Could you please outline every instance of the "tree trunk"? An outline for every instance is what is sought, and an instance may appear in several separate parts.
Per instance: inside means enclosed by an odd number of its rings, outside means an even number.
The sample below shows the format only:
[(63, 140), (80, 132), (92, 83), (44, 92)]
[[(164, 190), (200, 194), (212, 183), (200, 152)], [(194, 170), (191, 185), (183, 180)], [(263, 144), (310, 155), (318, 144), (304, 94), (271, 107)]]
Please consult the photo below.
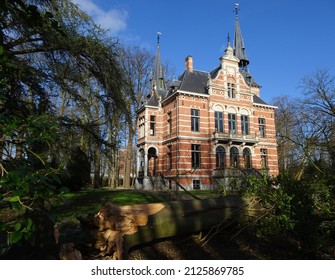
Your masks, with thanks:
[(133, 151), (133, 138), (134, 134), (132, 130), (132, 126), (130, 125), (129, 124), (128, 143), (126, 148), (125, 165), (125, 170), (123, 183), (123, 187), (126, 188), (130, 188), (131, 186), (131, 179), (132, 169)]
[(100, 180), (101, 182), (100, 169), (100, 153), (98, 145), (95, 146), (97, 146), (94, 152), (94, 165), (93, 182), (93, 188), (99, 188), (101, 185)]
[(99, 211), (97, 215), (85, 219), (81, 219), (82, 226), (90, 229), (94, 244), (96, 249), (100, 250), (100, 255), (114, 259), (122, 259), (127, 257), (128, 251), (133, 246), (150, 242), (157, 239), (189, 234), (210, 229), (225, 220), (237, 223), (245, 223), (249, 221), (251, 217), (257, 217), (262, 210), (261, 208), (254, 208), (255, 204), (250, 200), (235, 196), (222, 198), (198, 200), (175, 201), (170, 203), (157, 203), (126, 206), (107, 205)]
[[(4, 148), (4, 142), (5, 144), (4, 138), (5, 138), (4, 134), (0, 131), (0, 163), (3, 159), (4, 152), (3, 154)], [(1, 106), (1, 102), (0, 104)]]
[(24, 146), (23, 148), (24, 139), (23, 134), (20, 130), (18, 133), (17, 139), (16, 137), (15, 148), (16, 148), (15, 153), (15, 158), (19, 160), (22, 159), (23, 153)]

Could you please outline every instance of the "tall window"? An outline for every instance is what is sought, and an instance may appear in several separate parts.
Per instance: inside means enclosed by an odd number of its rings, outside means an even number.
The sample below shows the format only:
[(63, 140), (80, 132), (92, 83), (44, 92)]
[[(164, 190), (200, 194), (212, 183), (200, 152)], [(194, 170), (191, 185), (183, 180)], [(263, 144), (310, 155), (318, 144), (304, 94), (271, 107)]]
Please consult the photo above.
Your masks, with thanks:
[(238, 157), (239, 159), (239, 153), (237, 148), (236, 147), (232, 147), (230, 150), (230, 164), (232, 168), (238, 168), (239, 166), (239, 162)]
[(150, 115), (150, 136), (154, 136), (155, 134), (156, 118), (156, 117), (152, 115), (151, 117)]
[(225, 168), (225, 163), (226, 159), (225, 152), (225, 148), (221, 146), (220, 146), (216, 148), (216, 168)]
[(228, 115), (228, 128), (230, 133), (236, 133), (236, 114), (230, 113)]
[(172, 113), (170, 112), (168, 112), (168, 120), (167, 118), (168, 124), (168, 134), (171, 134), (172, 132)]
[(259, 127), (260, 137), (263, 138), (267, 137), (266, 136), (265, 125), (265, 118), (260, 118), (258, 119)]
[(191, 109), (191, 131), (193, 131), (198, 132), (199, 130), (199, 120), (200, 122), (199, 116), (200, 114), (198, 109)]
[(172, 146), (170, 145), (167, 147), (168, 149), (167, 155), (168, 159), (168, 164), (167, 169), (170, 170), (172, 169)]
[(246, 115), (241, 115), (241, 130), (243, 135), (249, 135), (249, 117)]
[(235, 84), (231, 83), (229, 83), (227, 84), (228, 88), (228, 97), (231, 98), (236, 98), (235, 89)]
[(261, 168), (263, 169), (267, 169), (268, 167), (268, 156), (267, 149), (263, 149), (259, 150), (261, 151)]
[(145, 131), (145, 119), (146, 118), (143, 117), (139, 118), (139, 131), (140, 137), (144, 137)]
[(251, 152), (249, 148), (245, 148), (243, 151), (243, 152), (244, 168), (249, 169), (252, 167), (251, 160)]
[(196, 144), (192, 144), (191, 146), (192, 152), (192, 167), (193, 169), (200, 168), (200, 145)]
[(215, 111), (215, 130), (218, 132), (223, 132), (224, 130), (223, 113), (224, 112)]

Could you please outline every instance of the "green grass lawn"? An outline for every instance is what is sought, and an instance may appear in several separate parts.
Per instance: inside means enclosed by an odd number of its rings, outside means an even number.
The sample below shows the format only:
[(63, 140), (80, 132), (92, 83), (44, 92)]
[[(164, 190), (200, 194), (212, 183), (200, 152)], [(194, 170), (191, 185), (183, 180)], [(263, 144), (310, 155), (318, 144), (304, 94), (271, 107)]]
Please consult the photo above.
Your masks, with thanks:
[[(107, 203), (111, 203), (119, 205), (125, 205), (140, 204), (160, 202), (165, 202), (168, 195), (156, 192), (147, 192), (132, 190), (89, 189), (77, 192), (73, 192), (65, 194), (61, 197), (60, 205), (53, 208), (52, 212), (52, 216), (55, 222), (76, 221), (76, 216), (85, 216), (90, 213), (96, 213)], [(214, 193), (211, 191), (195, 190), (197, 191), (190, 191), (195, 195), (201, 197), (207, 196)], [(183, 191), (179, 192), (183, 194)]]
[(96, 189), (91, 189), (82, 191), (69, 193), (65, 194), (61, 197), (61, 201), (59, 205), (53, 208), (52, 215), (55, 222), (64, 221), (75, 221), (77, 216), (85, 216), (90, 213), (96, 213), (107, 203), (111, 203), (119, 205), (144, 204), (145, 203), (161, 202), (165, 201), (164, 197), (157, 193), (141, 192), (130, 190), (118, 190)]

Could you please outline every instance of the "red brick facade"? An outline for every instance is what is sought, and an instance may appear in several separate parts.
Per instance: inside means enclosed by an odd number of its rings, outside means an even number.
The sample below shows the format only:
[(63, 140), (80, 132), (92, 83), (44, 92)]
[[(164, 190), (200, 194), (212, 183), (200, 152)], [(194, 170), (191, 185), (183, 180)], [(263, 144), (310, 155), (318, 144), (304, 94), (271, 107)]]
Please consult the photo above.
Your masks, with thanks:
[[(146, 105), (138, 112), (139, 125), (138, 138), (138, 187), (147, 188), (152, 188), (152, 184), (160, 184), (156, 177), (161, 174), (167, 179), (166, 185), (175, 186), (175, 180), (188, 189), (198, 188), (207, 189), (215, 188), (218, 179), (226, 177), (233, 172), (240, 174), (247, 174), (243, 170), (251, 170), (255, 172), (265, 170), (270, 176), (278, 173), (276, 134), (274, 121), (275, 107), (268, 105), (260, 99), (260, 87), (248, 85), (239, 70), (238, 60), (228, 52), (222, 59), (220, 67), (214, 78), (208, 77), (206, 94), (177, 90), (161, 101), (158, 107)], [(233, 85), (234, 89), (229, 88)]]
[[(165, 186), (175, 188), (178, 183), (188, 189), (214, 189), (222, 182), (227, 182), (228, 178), (239, 176), (260, 175), (265, 173), (270, 176), (278, 174), (278, 166), (275, 121), (275, 107), (268, 104), (260, 98), (260, 87), (249, 73), (246, 67), (249, 63), (245, 55), (243, 43), (242, 48), (243, 54), (240, 59), (235, 56), (236, 51), (228, 44), (226, 54), (220, 58), (220, 65), (210, 73), (193, 69), (193, 57), (189, 56), (185, 59), (185, 71), (178, 81), (174, 81), (169, 88), (162, 88), (158, 86), (164, 79), (157, 74), (152, 80), (152, 91), (138, 112), (137, 175), (136, 187), (140, 189), (150, 189)], [(240, 32), (239, 25), (235, 28)], [(162, 174), (164, 179), (162, 184)]]

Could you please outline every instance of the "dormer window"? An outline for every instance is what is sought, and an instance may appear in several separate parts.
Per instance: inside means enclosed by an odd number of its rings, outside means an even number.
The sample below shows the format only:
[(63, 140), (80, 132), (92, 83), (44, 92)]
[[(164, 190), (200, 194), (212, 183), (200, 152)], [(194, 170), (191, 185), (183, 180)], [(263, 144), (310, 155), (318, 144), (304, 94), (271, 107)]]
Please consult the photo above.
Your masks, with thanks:
[(231, 98), (236, 98), (235, 88), (235, 84), (231, 83), (227, 83), (228, 91), (228, 97)]

